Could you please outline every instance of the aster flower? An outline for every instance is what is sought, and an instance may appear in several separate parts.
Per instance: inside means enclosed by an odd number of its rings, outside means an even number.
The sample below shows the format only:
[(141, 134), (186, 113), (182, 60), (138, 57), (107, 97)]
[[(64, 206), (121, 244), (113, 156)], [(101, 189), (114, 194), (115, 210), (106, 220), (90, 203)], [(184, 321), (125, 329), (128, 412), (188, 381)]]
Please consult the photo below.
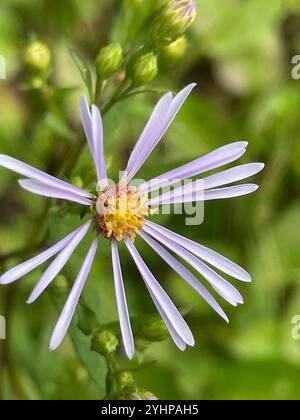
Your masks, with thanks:
[[(192, 272), (173, 255), (178, 256), (196, 270), (221, 297), (234, 306), (243, 303), (243, 299), (238, 290), (220, 275), (215, 269), (243, 282), (251, 282), (251, 277), (244, 269), (218, 253), (149, 220), (152, 213), (151, 207), (158, 207), (163, 204), (194, 201), (198, 186), (195, 181), (190, 183), (184, 196), (177, 186), (172, 192), (165, 192), (149, 199), (148, 193), (172, 185), (184, 179), (198, 176), (205, 172), (215, 169), (235, 161), (246, 152), (247, 142), (238, 142), (229, 144), (193, 161), (159, 176), (138, 186), (132, 186), (133, 179), (164, 135), (195, 84), (191, 84), (174, 97), (171, 93), (165, 94), (156, 105), (150, 118), (132, 152), (120, 183), (115, 186), (109, 186), (103, 152), (103, 126), (99, 109), (94, 104), (90, 108), (85, 98), (81, 98), (80, 109), (81, 117), (88, 144), (95, 164), (98, 183), (97, 192), (91, 193), (45, 173), (9, 156), (0, 155), (0, 165), (21, 175), (26, 178), (19, 181), (21, 187), (35, 194), (73, 202), (90, 207), (91, 211), (90, 219), (57, 243), (37, 256), (9, 270), (0, 277), (0, 283), (4, 285), (14, 282), (45, 262), (55, 257), (42, 276), (28, 299), (28, 303), (34, 302), (50, 284), (64, 267), (89, 230), (93, 229), (95, 237), (90, 247), (60, 316), (51, 339), (50, 347), (53, 351), (59, 346), (67, 331), (72, 319), (95, 257), (99, 239), (106, 238), (111, 242), (111, 256), (116, 299), (124, 347), (128, 357), (132, 358), (134, 354), (134, 342), (126, 299), (118, 247), (118, 242), (123, 241), (132, 257), (154, 303), (166, 325), (176, 345), (183, 351), (187, 345), (194, 346), (194, 339), (192, 333), (182, 316), (143, 260), (134, 242), (135, 236), (139, 236), (215, 310), (218, 314), (228, 322), (227, 316), (217, 301)], [(227, 185), (249, 177), (259, 172), (265, 166), (259, 162), (239, 166), (202, 178), (202, 200), (210, 200), (228, 198), (249, 194), (257, 189), (257, 184)]]

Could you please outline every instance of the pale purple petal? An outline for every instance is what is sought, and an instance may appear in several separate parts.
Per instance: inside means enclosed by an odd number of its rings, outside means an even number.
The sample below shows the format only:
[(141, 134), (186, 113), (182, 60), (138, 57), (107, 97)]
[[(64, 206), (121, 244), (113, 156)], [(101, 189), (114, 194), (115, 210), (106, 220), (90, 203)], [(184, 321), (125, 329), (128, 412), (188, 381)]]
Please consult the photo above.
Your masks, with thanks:
[(91, 220), (83, 225), (74, 236), (69, 243), (58, 255), (49, 266), (35, 287), (28, 300), (27, 299), (27, 303), (31, 304), (36, 300), (49, 285), (59, 273), (66, 264), (75, 250), (82, 240), (87, 233), (91, 225), (92, 221)]
[(67, 191), (62, 189), (58, 187), (49, 186), (39, 181), (28, 179), (18, 181), (19, 185), (24, 189), (35, 194), (41, 195), (41, 196), (54, 198), (66, 200), (89, 206), (93, 203), (91, 200), (76, 193), (71, 191)]
[(92, 198), (91, 194), (83, 190), (57, 178), (47, 174), (25, 163), (13, 158), (9, 156), (3, 155), (0, 154), (0, 166), (2, 166), (26, 177), (32, 179), (39, 181), (47, 185), (60, 188), (67, 191), (72, 192), (81, 196), (85, 197)]
[(245, 179), (254, 175), (261, 171), (265, 166), (264, 164), (260, 163), (250, 163), (248, 164), (240, 165), (230, 169), (221, 172), (207, 177), (203, 179), (204, 185), (205, 190), (206, 190), (225, 185)]
[(255, 184), (243, 184), (238, 186), (226, 187), (217, 189), (207, 190), (204, 193), (204, 200), (206, 201), (220, 199), (233, 198), (242, 196), (250, 194), (258, 190), (259, 186)]
[(154, 277), (139, 254), (136, 248), (131, 240), (126, 240), (125, 243), (130, 253), (135, 262), (140, 273), (147, 287), (156, 298), (159, 302), (165, 313), (169, 319), (174, 328), (183, 341), (185, 341), (189, 345), (193, 346), (195, 342), (192, 334), (189, 328), (177, 309), (162, 287), (160, 285)]
[(129, 182), (135, 175), (146, 161), (148, 157), (164, 135), (173, 121), (188, 96), (196, 85), (194, 82), (186, 87), (176, 95), (174, 99), (170, 102), (171, 98), (170, 94), (165, 95), (158, 103), (145, 129), (137, 143), (131, 155), (127, 166), (125, 170), (125, 176), (124, 181)]
[(172, 94), (169, 92), (162, 97), (158, 102), (155, 107), (146, 125), (133, 150), (130, 156), (125, 172), (122, 182), (128, 182), (130, 177), (132, 178), (142, 164), (144, 157), (147, 152), (149, 143), (156, 141), (166, 122), (168, 114), (173, 98)]
[(103, 125), (101, 115), (99, 109), (93, 104), (91, 108), (91, 112), (86, 97), (82, 97), (80, 100), (80, 113), (82, 122), (87, 139), (94, 161), (96, 169), (98, 181), (102, 191), (107, 185), (107, 175), (105, 162), (104, 157), (103, 134)]
[(171, 191), (156, 197), (148, 201), (149, 205), (154, 206), (170, 204), (176, 204), (189, 203), (197, 201), (209, 201), (213, 200), (222, 199), (234, 198), (247, 195), (252, 193), (258, 190), (259, 186), (255, 184), (243, 184), (239, 185), (230, 187), (219, 188), (208, 190), (203, 190), (203, 186), (199, 188), (195, 187), (194, 190), (191, 187), (191, 192), (186, 192), (184, 188), (180, 187), (177, 191)]
[(128, 357), (131, 360), (134, 356), (134, 341), (130, 321), (127, 304), (125, 291), (120, 261), (118, 249), (116, 241), (111, 241), (112, 261), (113, 271), (114, 277), (115, 291), (121, 330), (125, 350)]
[(221, 307), (215, 299), (191, 272), (180, 262), (164, 248), (157, 242), (152, 238), (146, 234), (140, 231), (140, 235), (163, 260), (176, 272), (206, 301), (226, 322), (230, 322), (227, 316)]
[(77, 277), (67, 300), (62, 312), (56, 325), (51, 339), (50, 346), (50, 350), (55, 350), (61, 343), (69, 327), (73, 317), (82, 292), (84, 286), (91, 269), (92, 264), (97, 250), (98, 241), (99, 240), (95, 239), (92, 244)]
[(0, 277), (0, 284), (8, 284), (20, 279), (21, 278), (51, 258), (67, 246), (80, 229), (78, 228), (56, 244), (42, 253), (34, 257), (27, 261), (22, 263), (17, 266), (12, 268), (5, 273)]
[(241, 267), (227, 258), (216, 252), (187, 238), (180, 235), (164, 227), (152, 222), (148, 221), (147, 220), (146, 225), (162, 234), (168, 239), (173, 241), (184, 248), (205, 261), (229, 275), (239, 280), (246, 282), (251, 282), (251, 278), (250, 274)]
[(92, 113), (91, 111), (92, 119), (93, 140), (94, 148), (94, 156), (98, 180), (101, 190), (107, 186), (107, 175), (105, 162), (104, 157), (103, 134), (103, 125), (101, 115), (99, 109), (94, 105), (92, 105)]
[(174, 328), (167, 315), (164, 311), (158, 300), (157, 300), (155, 296), (147, 286), (147, 288), (149, 293), (157, 309), (167, 328), (176, 346), (182, 351), (186, 350), (186, 345), (185, 341), (183, 341)]
[(196, 180), (196, 181), (183, 184), (162, 194), (149, 199), (147, 203), (151, 206), (156, 206), (168, 204), (175, 204), (187, 202), (202, 202), (205, 200), (205, 196), (204, 185), (202, 180)]
[(199, 189), (203, 190), (208, 190), (242, 180), (250, 177), (256, 174), (262, 170), (265, 165), (261, 163), (248, 163), (250, 164), (240, 165), (229, 169), (189, 183), (178, 187), (173, 190), (173, 194), (176, 196), (182, 192), (184, 186), (184, 192), (194, 192)]
[(191, 178), (207, 171), (212, 170), (230, 163), (240, 158), (246, 151), (248, 143), (246, 142), (236, 142), (217, 149), (191, 162), (180, 167), (167, 172), (139, 186), (139, 188), (142, 193), (150, 192), (173, 184), (186, 179)]
[(85, 96), (84, 96), (80, 98), (80, 112), (82, 124), (83, 125), (88, 144), (92, 155), (95, 161), (95, 154), (94, 145), (92, 119), (90, 109), (88, 103), (88, 102)]
[(242, 304), (244, 303), (242, 299), (238, 302), (234, 299), (227, 294), (229, 293), (225, 293), (223, 289), (218, 287), (216, 284), (211, 284), (211, 285), (216, 292), (226, 301), (233, 306), (236, 307), (239, 305), (237, 304)]
[(264, 168), (264, 164), (258, 163), (251, 163), (249, 164), (241, 165), (221, 172), (196, 181), (181, 185), (176, 188), (161, 195), (157, 196), (148, 202), (153, 205), (172, 203), (179, 203), (193, 201), (201, 201), (211, 194), (205, 194), (204, 190), (209, 190), (213, 188), (239, 181), (249, 177), (259, 172)]
[(228, 300), (238, 303), (243, 304), (243, 299), (238, 290), (222, 277), (218, 274), (196, 257), (188, 251), (179, 245), (175, 242), (171, 241), (158, 232), (152, 229), (145, 225), (143, 228), (144, 231), (164, 245), (177, 255), (182, 258), (205, 278), (211, 285), (214, 289), (223, 293), (223, 296), (228, 296)]

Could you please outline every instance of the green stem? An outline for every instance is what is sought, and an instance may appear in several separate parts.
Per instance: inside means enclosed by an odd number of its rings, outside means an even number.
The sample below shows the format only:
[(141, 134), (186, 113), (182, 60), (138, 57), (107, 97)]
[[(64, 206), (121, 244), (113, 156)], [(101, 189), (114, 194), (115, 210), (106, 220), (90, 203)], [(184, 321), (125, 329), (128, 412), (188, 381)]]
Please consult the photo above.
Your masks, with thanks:
[(107, 365), (108, 370), (107, 375), (107, 394), (106, 399), (109, 400), (115, 400), (118, 396), (120, 392), (120, 387), (117, 376), (118, 374), (118, 365), (116, 360), (114, 356), (114, 354), (106, 354), (105, 358)]
[(98, 76), (97, 78), (95, 92), (94, 99), (94, 103), (97, 104), (101, 101), (100, 100), (101, 95), (106, 83), (106, 81), (101, 79)]
[(101, 114), (104, 115), (117, 103), (123, 100), (124, 99), (124, 95), (127, 94), (130, 89), (131, 85), (131, 82), (127, 80), (124, 80), (121, 84), (116, 90), (112, 96), (101, 108)]

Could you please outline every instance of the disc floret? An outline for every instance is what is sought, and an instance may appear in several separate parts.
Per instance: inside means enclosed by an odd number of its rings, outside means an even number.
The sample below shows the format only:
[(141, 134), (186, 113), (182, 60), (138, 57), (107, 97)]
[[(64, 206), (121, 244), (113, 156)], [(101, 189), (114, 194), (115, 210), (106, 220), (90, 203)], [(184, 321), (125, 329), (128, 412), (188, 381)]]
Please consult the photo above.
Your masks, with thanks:
[(99, 193), (95, 207), (95, 223), (97, 232), (108, 239), (120, 241), (129, 238), (133, 240), (143, 225), (146, 217), (152, 213), (147, 203), (147, 196), (140, 194), (137, 187), (117, 185)]

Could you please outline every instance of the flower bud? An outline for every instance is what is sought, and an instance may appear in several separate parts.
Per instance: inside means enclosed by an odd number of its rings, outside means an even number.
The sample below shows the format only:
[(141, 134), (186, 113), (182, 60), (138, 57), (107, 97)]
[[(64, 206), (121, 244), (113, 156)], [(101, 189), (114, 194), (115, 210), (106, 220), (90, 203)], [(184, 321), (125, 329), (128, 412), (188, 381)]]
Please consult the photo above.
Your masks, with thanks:
[(160, 12), (154, 20), (151, 32), (151, 36), (157, 39), (161, 42), (168, 43), (174, 41), (185, 33), (195, 20), (197, 12), (196, 11), (196, 0), (170, 0), (162, 7)]
[(116, 72), (120, 69), (122, 65), (124, 60), (122, 46), (118, 43), (112, 43), (101, 49), (96, 59), (96, 67), (97, 75), (100, 80), (105, 80), (112, 76)]
[(168, 330), (162, 319), (157, 316), (154, 316), (142, 325), (138, 332), (138, 337), (149, 342), (156, 342), (165, 340), (169, 335)]
[(134, 379), (131, 373), (132, 372), (126, 371), (121, 371), (123, 372), (119, 372), (118, 377), (119, 384), (123, 387), (125, 387), (134, 383)]
[(185, 52), (187, 47), (187, 39), (185, 35), (183, 35), (175, 41), (168, 45), (161, 48), (159, 55), (159, 64), (161, 68), (169, 68), (173, 66), (177, 61), (181, 59)]
[(42, 71), (46, 71), (49, 67), (51, 62), (51, 53), (47, 45), (39, 41), (34, 41), (29, 45), (25, 51), (25, 61), (28, 66), (34, 70)]
[(91, 349), (96, 352), (104, 356), (104, 355), (109, 354), (115, 352), (115, 351), (119, 344), (119, 342), (115, 334), (108, 330), (103, 330), (95, 333), (92, 339), (92, 344)]
[(158, 65), (157, 58), (152, 52), (145, 54), (139, 56), (133, 65), (132, 78), (134, 86), (140, 86), (148, 84), (153, 80), (154, 80), (158, 73)]

